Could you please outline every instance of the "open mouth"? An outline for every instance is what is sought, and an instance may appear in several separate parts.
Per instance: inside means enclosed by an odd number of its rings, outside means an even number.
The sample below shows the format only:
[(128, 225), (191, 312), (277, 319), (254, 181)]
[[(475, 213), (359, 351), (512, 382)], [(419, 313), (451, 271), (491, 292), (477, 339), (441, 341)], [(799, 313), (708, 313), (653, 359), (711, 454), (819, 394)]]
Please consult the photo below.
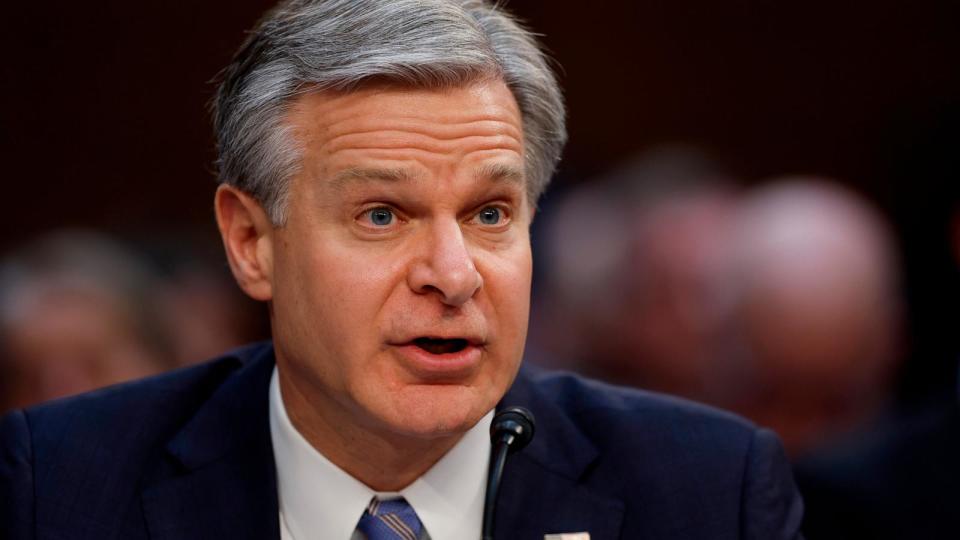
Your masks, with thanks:
[(469, 344), (467, 340), (459, 338), (448, 339), (423, 337), (414, 340), (413, 344), (422, 349), (432, 354), (443, 354), (456, 353), (465, 349)]

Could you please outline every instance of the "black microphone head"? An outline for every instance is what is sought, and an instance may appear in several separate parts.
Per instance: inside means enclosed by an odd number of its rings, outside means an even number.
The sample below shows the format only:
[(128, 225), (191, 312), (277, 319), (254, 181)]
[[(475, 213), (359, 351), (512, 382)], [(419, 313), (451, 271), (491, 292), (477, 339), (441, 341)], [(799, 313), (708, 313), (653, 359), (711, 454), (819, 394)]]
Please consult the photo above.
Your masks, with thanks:
[(491, 441), (495, 444), (499, 441), (504, 441), (509, 447), (511, 452), (519, 451), (527, 445), (533, 438), (535, 421), (532, 413), (524, 407), (512, 406), (499, 411), (494, 417), (490, 429)]

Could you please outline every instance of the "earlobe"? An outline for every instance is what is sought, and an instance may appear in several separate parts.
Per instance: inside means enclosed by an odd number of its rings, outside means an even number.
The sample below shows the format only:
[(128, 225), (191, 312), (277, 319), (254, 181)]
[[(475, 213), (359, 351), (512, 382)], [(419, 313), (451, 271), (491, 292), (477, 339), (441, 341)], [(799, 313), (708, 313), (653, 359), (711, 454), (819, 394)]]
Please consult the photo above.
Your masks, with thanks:
[(263, 208), (253, 197), (233, 186), (221, 184), (216, 192), (215, 201), (216, 219), (231, 270), (238, 284), (245, 293), (256, 300), (267, 301), (272, 300), (272, 275), (273, 259), (272, 254), (273, 226)]

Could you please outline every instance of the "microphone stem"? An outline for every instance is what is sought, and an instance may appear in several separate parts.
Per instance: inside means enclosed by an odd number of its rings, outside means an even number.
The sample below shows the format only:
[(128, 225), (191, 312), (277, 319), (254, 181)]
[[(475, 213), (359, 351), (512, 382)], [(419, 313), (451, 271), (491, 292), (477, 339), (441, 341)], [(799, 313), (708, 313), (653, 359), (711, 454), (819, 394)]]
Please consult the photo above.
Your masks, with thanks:
[(501, 478), (508, 453), (509, 445), (506, 441), (500, 440), (496, 444), (493, 450), (493, 457), (489, 474), (485, 500), (482, 528), (482, 540), (493, 540), (495, 510), (497, 495), (499, 490)]

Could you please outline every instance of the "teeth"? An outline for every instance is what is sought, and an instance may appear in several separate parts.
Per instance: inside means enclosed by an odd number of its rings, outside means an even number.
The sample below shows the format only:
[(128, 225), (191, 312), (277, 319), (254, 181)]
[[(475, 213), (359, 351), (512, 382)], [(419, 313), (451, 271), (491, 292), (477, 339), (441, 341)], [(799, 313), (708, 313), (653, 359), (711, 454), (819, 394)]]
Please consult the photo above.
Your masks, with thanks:
[(446, 339), (424, 338), (419, 338), (414, 340), (414, 344), (432, 354), (442, 354), (458, 352), (466, 348), (468, 342), (464, 339)]

